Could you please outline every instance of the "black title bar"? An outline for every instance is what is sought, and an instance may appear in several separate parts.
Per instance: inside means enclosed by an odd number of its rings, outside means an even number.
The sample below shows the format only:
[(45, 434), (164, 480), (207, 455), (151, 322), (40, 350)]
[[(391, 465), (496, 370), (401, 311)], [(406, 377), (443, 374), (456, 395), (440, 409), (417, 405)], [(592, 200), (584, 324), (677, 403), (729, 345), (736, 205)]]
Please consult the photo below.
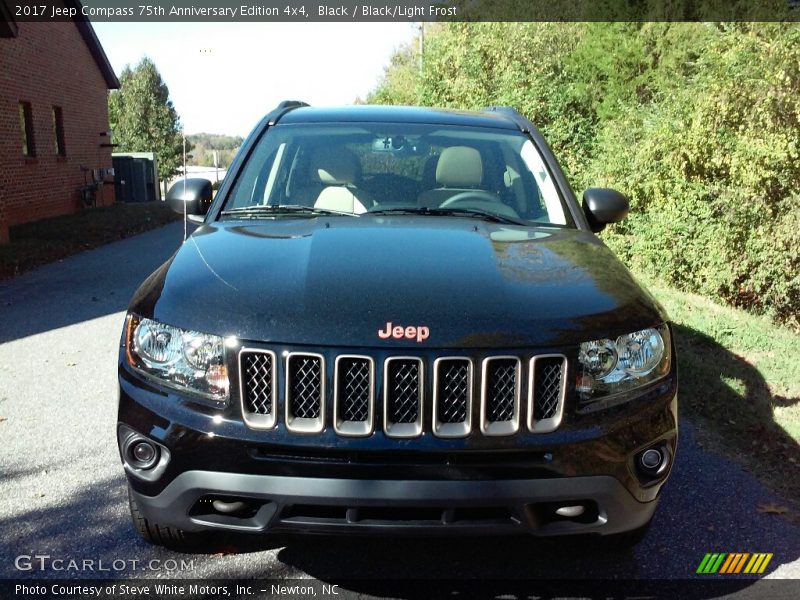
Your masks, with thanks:
[(800, 21), (800, 0), (435, 0), (404, 2), (366, 0), (359, 2), (280, 0), (156, 0), (1, 0), (14, 22), (79, 20), (128, 22), (300, 22), (485, 21), (586, 21), (603, 22), (626, 21)]

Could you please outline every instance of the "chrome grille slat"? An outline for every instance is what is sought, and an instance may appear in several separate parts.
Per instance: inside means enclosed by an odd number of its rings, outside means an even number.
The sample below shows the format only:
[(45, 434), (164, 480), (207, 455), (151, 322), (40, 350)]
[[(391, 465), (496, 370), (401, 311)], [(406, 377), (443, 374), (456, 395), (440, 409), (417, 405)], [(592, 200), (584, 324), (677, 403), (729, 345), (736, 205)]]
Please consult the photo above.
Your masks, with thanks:
[(422, 428), (423, 363), (421, 359), (413, 357), (393, 357), (385, 360), (384, 371), (384, 426), (386, 434), (392, 437), (415, 437), (421, 434)]
[(460, 423), (466, 420), (469, 391), (469, 369), (467, 364), (463, 362), (457, 363), (452, 362), (444, 365), (441, 382), (442, 386), (439, 406), (441, 410), (440, 418), (443, 423)]
[(389, 406), (389, 418), (392, 423), (402, 424), (415, 422), (419, 417), (419, 370), (415, 361), (404, 361), (398, 360), (394, 366), (395, 370), (390, 373)]
[(270, 351), (243, 348), (239, 354), (240, 382), (240, 389), (243, 417), (248, 426), (260, 429), (267, 429), (275, 426), (277, 409), (277, 391), (276, 358), (274, 353)]
[(374, 381), (374, 364), (372, 359), (366, 356), (346, 355), (340, 355), (336, 357), (334, 380), (334, 430), (341, 435), (350, 436), (362, 436), (369, 435), (373, 429)]
[(291, 367), (288, 378), (290, 390), (287, 402), (293, 415), (298, 418), (318, 418), (320, 413), (321, 387), (321, 381), (320, 360), (308, 357), (298, 357), (296, 371), (292, 372)]
[(567, 370), (567, 358), (562, 355), (539, 355), (531, 359), (530, 363), (528, 423), (529, 430), (536, 433), (545, 433), (555, 430), (560, 424), (563, 414), (566, 392)]
[(465, 437), (471, 432), (472, 390), (472, 362), (469, 358), (455, 357), (443, 357), (434, 361), (433, 420), (434, 434), (440, 437)]
[(246, 404), (248, 411), (257, 414), (271, 414), (273, 401), (272, 394), (272, 358), (269, 354), (249, 353), (243, 359), (246, 395)]
[(489, 371), (489, 378), (487, 394), (488, 422), (503, 422), (512, 420), (515, 412), (516, 376), (516, 364), (510, 360), (505, 363), (496, 365), (494, 369)]
[(367, 419), (369, 410), (370, 386), (370, 368), (369, 361), (365, 359), (348, 359), (349, 363), (344, 371), (342, 380), (338, 383), (343, 386), (343, 399), (341, 407), (343, 421), (361, 422)]
[(483, 363), (481, 414), (481, 430), (486, 435), (509, 435), (515, 433), (519, 428), (520, 396), (520, 376), (521, 364), (519, 358), (512, 356), (499, 356), (485, 359)]
[(285, 399), (287, 428), (293, 431), (310, 433), (322, 431), (324, 427), (324, 378), (325, 374), (324, 359), (321, 355), (306, 353), (290, 353), (286, 359), (286, 394)]
[(557, 408), (560, 394), (561, 380), (561, 361), (556, 359), (555, 365), (551, 360), (547, 362), (543, 360), (539, 362), (537, 371), (534, 376), (534, 416), (535, 420), (539, 420), (551, 418), (555, 415)]

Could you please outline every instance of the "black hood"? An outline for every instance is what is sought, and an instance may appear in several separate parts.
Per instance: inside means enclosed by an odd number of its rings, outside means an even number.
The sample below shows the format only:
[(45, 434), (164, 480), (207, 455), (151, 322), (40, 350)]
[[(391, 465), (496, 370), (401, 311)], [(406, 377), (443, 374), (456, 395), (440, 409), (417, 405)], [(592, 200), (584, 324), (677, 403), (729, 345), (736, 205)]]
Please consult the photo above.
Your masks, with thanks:
[[(177, 326), (239, 338), (293, 344), (368, 347), (395, 346), (439, 348), (559, 347), (605, 336), (613, 336), (663, 322), (664, 312), (609, 250), (590, 233), (571, 229), (530, 229), (451, 217), (411, 216), (383, 217), (363, 216), (217, 223), (199, 228), (170, 261), (145, 282), (134, 297), (130, 309)], [(428, 328), (430, 337), (423, 341), (378, 337), (387, 324)]]

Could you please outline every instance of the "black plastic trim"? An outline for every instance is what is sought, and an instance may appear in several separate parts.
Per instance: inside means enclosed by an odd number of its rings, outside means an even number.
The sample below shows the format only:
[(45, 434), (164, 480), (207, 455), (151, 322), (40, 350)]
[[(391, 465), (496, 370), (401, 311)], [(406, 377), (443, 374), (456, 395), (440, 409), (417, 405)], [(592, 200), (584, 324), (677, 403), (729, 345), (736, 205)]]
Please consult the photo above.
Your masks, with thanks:
[[(284, 507), (295, 505), (356, 508), (377, 507), (429, 507), (447, 509), (470, 508), (505, 508), (516, 517), (505, 524), (493, 523), (484, 533), (529, 533), (542, 536), (585, 533), (608, 535), (640, 528), (650, 521), (658, 500), (643, 503), (636, 500), (617, 479), (609, 476), (572, 477), (559, 479), (486, 481), (364, 480), (257, 475), (207, 471), (187, 471), (178, 476), (157, 496), (146, 496), (131, 489), (133, 496), (145, 517), (163, 525), (179, 527), (184, 530), (227, 529), (255, 531), (278, 530), (308, 532), (363, 532), (377, 529), (384, 532), (390, 530), (425, 533), (476, 533), (482, 530), (471, 521), (437, 522), (406, 521), (390, 519), (360, 523), (345, 519), (325, 519), (281, 520)], [(198, 518), (189, 514), (200, 498), (216, 495), (243, 500), (269, 509), (259, 509), (259, 518), (238, 522), (223, 518)], [(597, 519), (589, 523), (572, 520), (543, 521), (538, 515), (537, 507), (562, 502), (566, 504), (595, 501), (599, 509)]]

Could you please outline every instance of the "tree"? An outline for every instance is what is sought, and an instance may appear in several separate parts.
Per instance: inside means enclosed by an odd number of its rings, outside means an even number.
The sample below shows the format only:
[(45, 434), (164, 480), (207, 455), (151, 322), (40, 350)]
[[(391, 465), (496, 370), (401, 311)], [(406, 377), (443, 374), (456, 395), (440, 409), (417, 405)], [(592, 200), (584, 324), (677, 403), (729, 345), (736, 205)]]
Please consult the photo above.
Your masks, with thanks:
[(109, 99), (109, 117), (114, 143), (118, 144), (117, 150), (123, 152), (155, 152), (157, 156), (158, 177), (163, 181), (175, 174), (182, 163), (183, 144), (179, 117), (169, 97), (169, 90), (152, 60), (145, 56), (133, 70), (127, 64), (120, 77), (120, 89), (111, 92)]

